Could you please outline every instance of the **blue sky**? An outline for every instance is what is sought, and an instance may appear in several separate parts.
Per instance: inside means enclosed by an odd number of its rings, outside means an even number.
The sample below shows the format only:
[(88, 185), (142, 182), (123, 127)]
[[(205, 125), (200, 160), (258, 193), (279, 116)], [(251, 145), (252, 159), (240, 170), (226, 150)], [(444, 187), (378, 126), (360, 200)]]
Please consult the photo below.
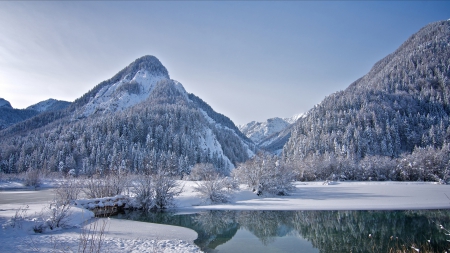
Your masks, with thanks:
[(376, 62), (395, 50), (411, 35), (429, 23), (450, 18), (450, 3), (445, 1), (363, 1), (328, 2), (296, 1), (276, 2), (272, 1), (192, 2), (171, 1), (167, 2), (150, 1), (122, 2), (118, 1), (28, 2), (17, 2), (1, 1), (0, 9), (0, 96), (10, 101), (14, 108), (23, 108), (49, 98), (73, 101), (102, 81), (108, 79), (134, 60), (144, 55), (154, 55), (166, 66), (172, 79), (181, 82), (187, 91), (195, 94), (207, 102), (217, 111), (228, 116), (237, 124), (243, 124), (253, 120), (261, 121), (272, 117), (289, 117), (295, 114), (305, 112), (333, 92), (344, 89), (354, 81), (368, 72)]

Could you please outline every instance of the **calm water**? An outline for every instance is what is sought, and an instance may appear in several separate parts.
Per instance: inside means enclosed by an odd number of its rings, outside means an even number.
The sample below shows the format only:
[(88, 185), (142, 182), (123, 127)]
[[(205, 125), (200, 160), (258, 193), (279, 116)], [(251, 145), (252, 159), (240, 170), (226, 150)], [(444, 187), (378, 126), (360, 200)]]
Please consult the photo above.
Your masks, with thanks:
[(408, 251), (412, 245), (422, 250), (426, 249), (435, 252), (442, 252), (450, 248), (450, 236), (445, 235), (445, 231), (439, 228), (439, 224), (450, 229), (450, 210), (414, 210), (412, 211), (206, 211), (190, 214), (180, 214), (168, 212), (156, 213), (131, 212), (118, 215), (117, 218), (128, 219), (187, 227), (195, 230), (198, 234), (198, 238), (195, 242), (204, 252), (219, 252), (223, 253), (254, 252), (387, 252), (407, 247)]

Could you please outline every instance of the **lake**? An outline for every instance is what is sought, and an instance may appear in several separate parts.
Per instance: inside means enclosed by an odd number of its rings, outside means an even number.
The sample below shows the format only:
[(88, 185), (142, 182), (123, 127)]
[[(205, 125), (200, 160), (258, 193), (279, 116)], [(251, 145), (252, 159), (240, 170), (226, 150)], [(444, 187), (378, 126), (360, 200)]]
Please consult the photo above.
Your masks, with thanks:
[(448, 231), (439, 227), (450, 228), (450, 210), (421, 210), (399, 211), (234, 211), (212, 210), (192, 213), (166, 212), (149, 213), (136, 211), (128, 212), (114, 217), (121, 219), (127, 219), (186, 227), (195, 230), (198, 234), (198, 239), (194, 241), (204, 252), (221, 252), (225, 253), (252, 252), (395, 252), (399, 250), (411, 250), (413, 246), (423, 252), (442, 252), (450, 248)]

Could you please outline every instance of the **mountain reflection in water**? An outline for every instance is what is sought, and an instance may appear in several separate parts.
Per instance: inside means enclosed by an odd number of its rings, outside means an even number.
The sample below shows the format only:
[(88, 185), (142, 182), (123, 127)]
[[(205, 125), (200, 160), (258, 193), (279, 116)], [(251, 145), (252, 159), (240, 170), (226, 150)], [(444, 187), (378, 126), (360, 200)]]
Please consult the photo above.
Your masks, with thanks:
[[(269, 250), (270, 246), (283, 238), (292, 237), (304, 242), (306, 239), (311, 245), (311, 249), (316, 248), (315, 252), (392, 252), (396, 250), (410, 250), (412, 245), (422, 251), (441, 252), (450, 249), (449, 238), (440, 227), (450, 228), (450, 210), (423, 210), (401, 211), (234, 211), (213, 210), (190, 214), (180, 214), (169, 212), (148, 213), (135, 211), (118, 215), (117, 218), (128, 219), (186, 227), (194, 230), (199, 234), (195, 243), (206, 252), (214, 252), (220, 245), (224, 248), (231, 249), (233, 253), (244, 252), (238, 248), (232, 248), (233, 240), (237, 241), (239, 236), (238, 230), (245, 230), (257, 237), (261, 245), (254, 245), (258, 248), (265, 247)], [(251, 252), (251, 245), (247, 245), (245, 252)], [(302, 250), (294, 247), (293, 251), (298, 252)]]

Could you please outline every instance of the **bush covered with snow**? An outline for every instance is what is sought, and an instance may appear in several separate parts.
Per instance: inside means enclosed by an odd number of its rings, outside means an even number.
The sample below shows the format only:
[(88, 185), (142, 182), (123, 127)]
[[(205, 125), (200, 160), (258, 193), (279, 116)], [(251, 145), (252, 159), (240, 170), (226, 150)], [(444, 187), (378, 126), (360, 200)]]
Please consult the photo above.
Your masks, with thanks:
[(125, 190), (129, 182), (129, 178), (126, 174), (118, 172), (112, 172), (108, 174), (99, 175), (95, 175), (85, 180), (83, 184), (83, 191), (88, 198), (96, 198), (109, 197), (122, 194)]
[(145, 210), (156, 210), (165, 209), (174, 206), (174, 197), (179, 195), (182, 191), (182, 188), (174, 178), (166, 175), (161, 171), (153, 175), (142, 175), (137, 178), (135, 182), (134, 186), (132, 190), (135, 196), (135, 200), (134, 205), (137, 208), (141, 208)]
[(231, 200), (231, 195), (238, 187), (238, 185), (234, 179), (229, 177), (224, 177), (217, 173), (208, 175), (203, 181), (197, 182), (194, 189), (202, 199), (213, 204), (220, 203), (227, 203)]
[(39, 170), (31, 168), (29, 168), (26, 173), (25, 176), (25, 186), (39, 187), (41, 183), (41, 174)]
[(236, 169), (233, 172), (234, 177), (237, 178), (240, 183), (246, 184), (258, 195), (267, 194), (282, 195), (286, 195), (294, 189), (293, 182), (296, 175), (290, 167), (280, 161), (278, 157), (268, 154), (260, 153), (250, 160), (242, 164)]

